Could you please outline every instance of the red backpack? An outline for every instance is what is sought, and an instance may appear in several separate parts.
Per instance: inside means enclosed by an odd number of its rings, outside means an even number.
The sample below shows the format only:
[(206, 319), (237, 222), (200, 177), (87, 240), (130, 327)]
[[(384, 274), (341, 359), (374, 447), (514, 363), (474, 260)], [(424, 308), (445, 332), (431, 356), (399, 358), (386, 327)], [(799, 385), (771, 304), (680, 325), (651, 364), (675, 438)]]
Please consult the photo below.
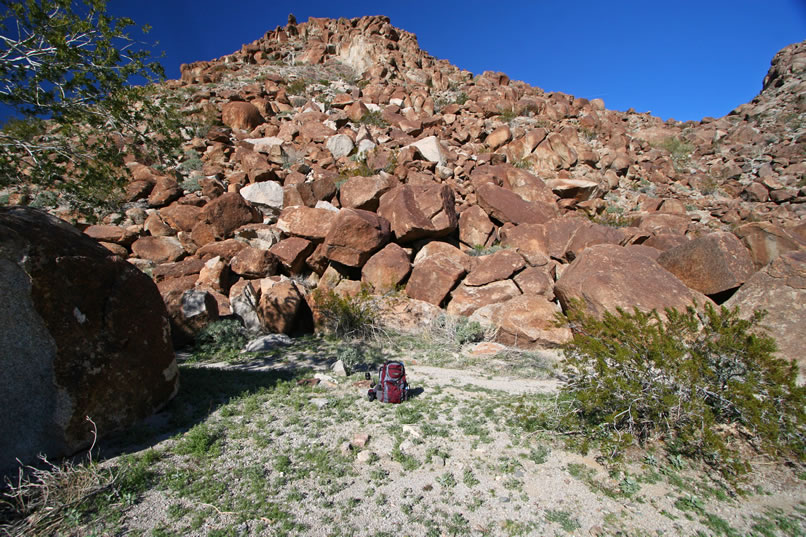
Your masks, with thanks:
[(404, 364), (399, 361), (390, 361), (383, 364), (379, 370), (379, 380), (377, 385), (368, 391), (368, 398), (371, 402), (376, 399), (381, 402), (392, 403), (400, 403), (408, 399), (409, 388), (407, 382)]

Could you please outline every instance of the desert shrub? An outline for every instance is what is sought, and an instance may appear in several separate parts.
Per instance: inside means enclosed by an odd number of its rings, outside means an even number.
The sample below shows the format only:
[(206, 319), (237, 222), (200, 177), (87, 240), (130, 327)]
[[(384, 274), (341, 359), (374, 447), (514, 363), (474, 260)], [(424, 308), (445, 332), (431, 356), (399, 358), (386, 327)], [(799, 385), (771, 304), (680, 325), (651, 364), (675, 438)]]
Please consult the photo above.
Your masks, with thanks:
[(332, 290), (326, 290), (316, 289), (313, 293), (313, 298), (316, 305), (316, 311), (321, 316), (323, 328), (339, 336), (368, 337), (374, 335), (379, 329), (376, 301), (367, 288), (363, 288), (361, 292), (354, 296), (341, 295)]
[(660, 147), (670, 152), (674, 167), (677, 171), (681, 171), (690, 161), (691, 156), (694, 150), (694, 146), (690, 143), (677, 137), (669, 137), (659, 144)]
[(569, 310), (567, 320), (573, 332), (573, 340), (567, 348), (564, 372), (568, 377), (562, 391), (570, 400), (570, 410), (561, 421), (562, 426), (582, 431), (585, 440), (598, 442), (608, 456), (617, 457), (628, 446), (662, 439), (670, 451), (699, 459), (717, 468), (726, 475), (735, 475), (749, 469), (748, 461), (741, 451), (749, 445), (772, 455), (804, 458), (806, 445), (805, 422), (806, 388), (796, 386), (797, 366), (774, 357), (775, 343), (771, 337), (759, 334), (757, 329), (764, 313), (757, 313), (749, 320), (740, 319), (737, 309), (706, 307), (701, 314), (691, 307), (684, 312), (667, 310), (665, 319), (655, 311), (606, 313), (601, 320), (587, 314), (578, 305)]
[(287, 86), (286, 90), (287, 94), (292, 95), (303, 95), (306, 93), (307, 85), (306, 81), (303, 79), (296, 79)]
[(381, 111), (369, 111), (365, 113), (358, 123), (362, 125), (370, 125), (379, 127), (383, 128), (388, 126), (388, 122), (384, 120)]
[(239, 356), (241, 351), (248, 341), (248, 335), (246, 330), (238, 320), (227, 319), (213, 322), (204, 327), (196, 337), (191, 352), (191, 361), (205, 361), (209, 360), (230, 361), (236, 360)]
[(496, 243), (488, 247), (479, 244), (475, 245), (469, 250), (466, 253), (471, 256), (476, 257), (484, 256), (492, 254), (500, 250), (504, 249), (504, 247), (497, 243)]
[(485, 339), (487, 335), (487, 331), (479, 322), (470, 320), (467, 317), (441, 314), (434, 322), (431, 328), (431, 335), (435, 338), (450, 344), (461, 346), (470, 343), (481, 341)]

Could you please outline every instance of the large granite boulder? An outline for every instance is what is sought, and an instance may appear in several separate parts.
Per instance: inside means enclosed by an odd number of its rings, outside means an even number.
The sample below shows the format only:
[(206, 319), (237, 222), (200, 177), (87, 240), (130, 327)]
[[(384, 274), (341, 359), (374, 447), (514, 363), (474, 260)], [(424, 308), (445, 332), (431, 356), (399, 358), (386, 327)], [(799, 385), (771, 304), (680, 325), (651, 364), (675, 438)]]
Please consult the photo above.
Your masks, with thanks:
[(451, 234), (457, 228), (458, 222), (454, 206), (455, 202), (453, 191), (447, 185), (439, 184), (421, 186), (404, 185), (393, 189), (382, 195), (379, 203), (378, 214), (390, 222), (391, 228), (398, 242), (406, 243), (425, 238), (436, 238)]
[(608, 244), (598, 244), (585, 249), (563, 272), (555, 286), (555, 293), (565, 311), (569, 308), (573, 300), (580, 300), (590, 313), (600, 316), (606, 311), (615, 311), (617, 307), (630, 311), (634, 308), (644, 311), (657, 310), (662, 313), (665, 308), (683, 309), (696, 303), (701, 305), (707, 298), (689, 289), (680, 280), (649, 257), (618, 245)]
[(0, 415), (0, 473), (14, 470), (17, 458), (28, 463), (42, 452), (53, 458), (71, 454), (91, 444), (94, 434), (85, 417), (91, 417), (100, 435), (124, 428), (156, 411), (170, 400), (178, 390), (178, 372), (170, 336), (169, 318), (159, 292), (150, 278), (68, 224), (41, 211), (24, 207), (1, 207), (0, 212), (0, 318), (0, 362), (4, 374), (0, 386), (0, 396), (7, 408)]
[(495, 340), (505, 344), (526, 348), (556, 347), (568, 342), (571, 338), (570, 328), (556, 324), (556, 316), (560, 308), (543, 296), (534, 296), (520, 295), (505, 301), (484, 306), (476, 310), (470, 318), (484, 325), (493, 325), (497, 328)]
[(715, 232), (703, 236), (666, 251), (658, 257), (657, 262), (676, 276), (689, 287), (710, 296), (737, 288), (747, 280), (755, 271), (754, 264), (749, 251), (734, 234), (727, 232)]
[(755, 274), (724, 304), (728, 308), (739, 307), (741, 316), (747, 318), (757, 310), (766, 310), (767, 314), (762, 323), (777, 342), (779, 356), (791, 360), (796, 360), (800, 368), (800, 376), (801, 382), (806, 376), (806, 356), (803, 351), (804, 338), (803, 333), (806, 326), (806, 251), (782, 253), (767, 266)]

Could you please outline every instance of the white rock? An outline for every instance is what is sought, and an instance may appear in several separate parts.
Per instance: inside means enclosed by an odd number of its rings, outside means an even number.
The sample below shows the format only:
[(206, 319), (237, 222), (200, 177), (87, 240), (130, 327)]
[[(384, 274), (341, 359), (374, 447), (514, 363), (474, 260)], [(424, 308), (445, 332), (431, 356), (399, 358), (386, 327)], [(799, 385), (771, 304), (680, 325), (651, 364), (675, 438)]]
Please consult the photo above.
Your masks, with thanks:
[(266, 206), (278, 211), (283, 208), (283, 187), (278, 183), (274, 181), (262, 181), (264, 182), (255, 183), (248, 185), (240, 189), (240, 193), (243, 198), (252, 203)]
[(290, 345), (292, 341), (290, 337), (284, 334), (271, 334), (249, 341), (244, 350), (247, 352), (263, 352)]
[(338, 360), (330, 367), (333, 374), (340, 377), (344, 377), (348, 376), (346, 368), (344, 363), (342, 360)]
[(372, 451), (365, 450), (359, 452), (356, 457), (357, 462), (362, 463), (367, 463), (372, 459), (373, 453)]
[(244, 141), (253, 145), (254, 147), (254, 151), (264, 153), (269, 153), (273, 146), (281, 146), (284, 142), (281, 138), (273, 136), (272, 137), (256, 138), (249, 138), (244, 140)]
[(309, 401), (319, 409), (323, 408), (329, 404), (329, 400), (324, 398), (313, 398)]
[(364, 154), (375, 149), (377, 147), (375, 143), (370, 140), (366, 139), (360, 141), (358, 145), (358, 154)]
[(407, 424), (402, 426), (403, 433), (407, 433), (411, 436), (415, 438), (422, 438), (422, 434), (418, 428), (412, 425)]
[(331, 153), (333, 157), (337, 159), (341, 157), (348, 156), (354, 148), (354, 144), (351, 138), (344, 134), (338, 134), (327, 138), (326, 146)]
[(416, 147), (423, 157), (429, 161), (438, 163), (440, 165), (444, 165), (446, 161), (446, 157), (443, 149), (436, 136), (430, 136), (403, 147)]
[(321, 200), (318, 200), (315, 206), (315, 208), (320, 209), (325, 209), (330, 211), (337, 212), (339, 211), (339, 209), (329, 202)]

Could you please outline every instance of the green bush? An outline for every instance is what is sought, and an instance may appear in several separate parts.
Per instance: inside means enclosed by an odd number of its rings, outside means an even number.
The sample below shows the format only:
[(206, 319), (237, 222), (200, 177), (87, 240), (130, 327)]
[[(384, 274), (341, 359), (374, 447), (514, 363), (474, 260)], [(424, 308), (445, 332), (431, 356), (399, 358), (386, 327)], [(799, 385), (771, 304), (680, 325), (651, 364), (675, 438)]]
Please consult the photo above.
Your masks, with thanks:
[(709, 304), (701, 314), (691, 307), (685, 313), (667, 309), (665, 319), (656, 312), (606, 313), (601, 320), (583, 312), (578, 304), (569, 310), (567, 320), (573, 332), (573, 340), (566, 349), (564, 396), (568, 396), (570, 409), (561, 420), (561, 427), (581, 431), (586, 440), (598, 442), (607, 456), (616, 457), (628, 446), (656, 440), (664, 441), (668, 450), (702, 460), (730, 476), (749, 470), (748, 458), (741, 453), (748, 445), (772, 455), (804, 459), (806, 445), (805, 422), (806, 388), (796, 385), (797, 365), (774, 357), (775, 345), (773, 338), (759, 334), (757, 329), (764, 313), (757, 312), (750, 320), (739, 319), (738, 310), (717, 309)]
[(317, 288), (313, 293), (313, 298), (316, 305), (317, 313), (321, 316), (323, 328), (340, 336), (368, 337), (378, 332), (379, 326), (375, 301), (366, 287), (360, 293), (354, 296), (343, 296), (330, 289), (325, 291)]
[(466, 317), (441, 314), (435, 321), (431, 331), (433, 336), (449, 345), (453, 344), (459, 346), (484, 340), (487, 335), (487, 331), (476, 321), (472, 321)]
[(234, 361), (239, 357), (241, 351), (248, 341), (247, 331), (238, 320), (229, 319), (213, 322), (204, 327), (196, 337), (191, 353), (190, 361), (205, 361), (209, 360), (226, 361)]
[(380, 111), (369, 111), (364, 114), (358, 123), (362, 125), (370, 125), (379, 127), (383, 128), (389, 125), (387, 121), (383, 119), (382, 112)]

